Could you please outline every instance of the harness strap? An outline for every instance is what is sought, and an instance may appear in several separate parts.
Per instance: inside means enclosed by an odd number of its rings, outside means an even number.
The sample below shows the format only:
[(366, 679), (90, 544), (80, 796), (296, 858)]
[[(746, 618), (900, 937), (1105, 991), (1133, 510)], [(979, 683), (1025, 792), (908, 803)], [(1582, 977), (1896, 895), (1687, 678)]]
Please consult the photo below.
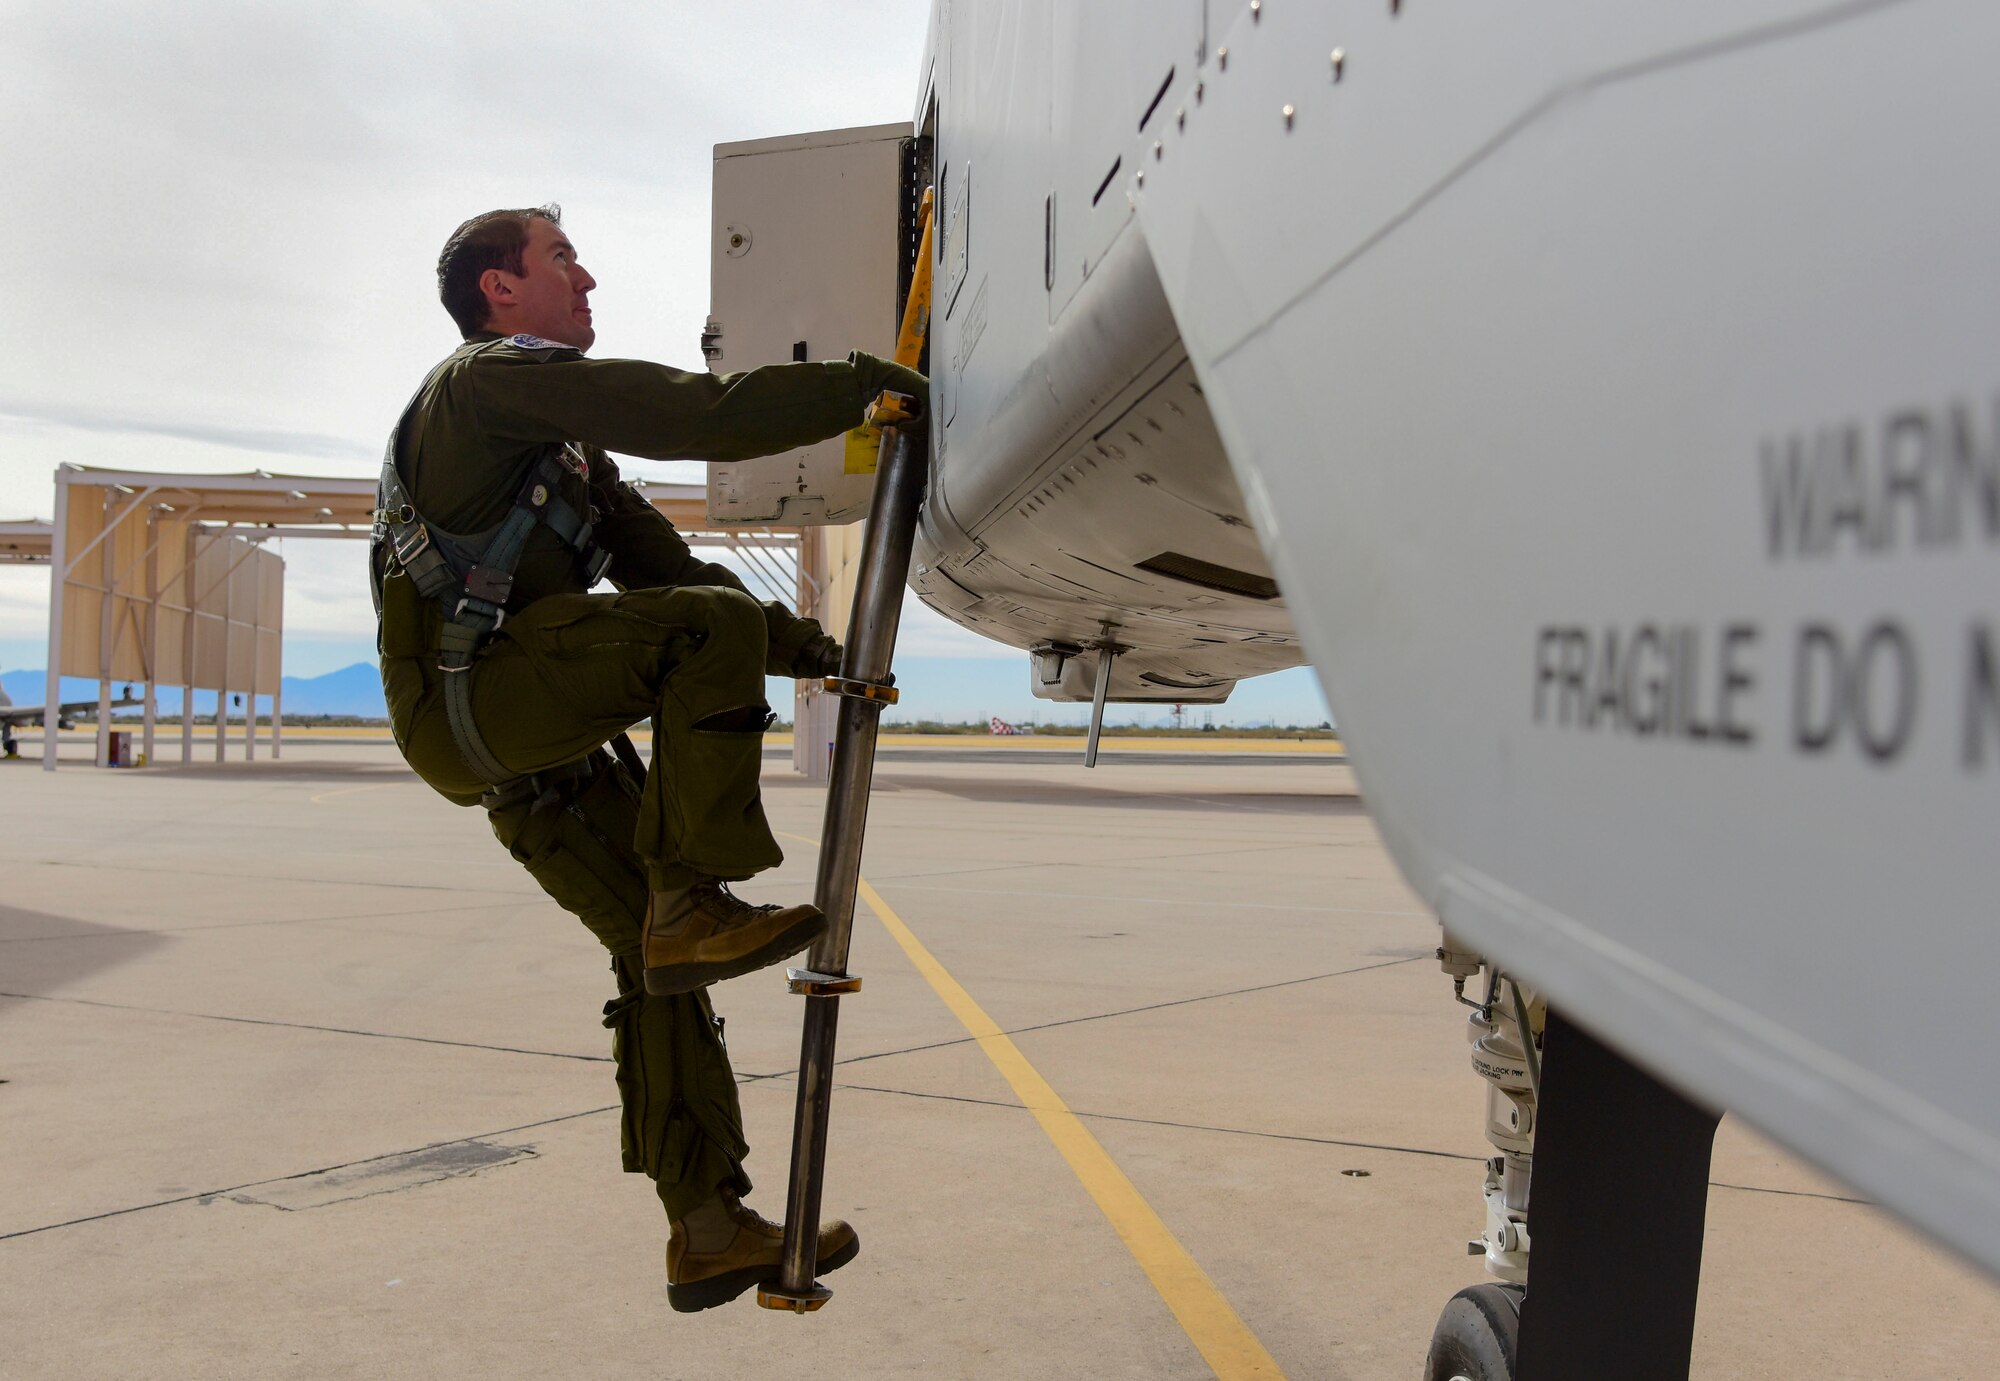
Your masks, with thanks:
[(495, 759), (477, 729), (471, 706), (469, 666), (445, 677), (444, 698), (449, 726), (459, 751), (476, 774), (491, 787), (503, 787), (518, 779)]
[(600, 752), (594, 750), (584, 757), (543, 772), (517, 778), (482, 795), (479, 804), (490, 812), (508, 808), (532, 800), (531, 814), (572, 797), (601, 770), (605, 760)]

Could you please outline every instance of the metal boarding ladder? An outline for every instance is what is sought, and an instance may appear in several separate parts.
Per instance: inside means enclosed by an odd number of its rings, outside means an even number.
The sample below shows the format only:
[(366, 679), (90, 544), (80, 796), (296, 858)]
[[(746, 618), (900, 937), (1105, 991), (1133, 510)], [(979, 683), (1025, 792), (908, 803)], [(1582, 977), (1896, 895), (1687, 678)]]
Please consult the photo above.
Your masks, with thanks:
[[(881, 710), (896, 701), (890, 667), (929, 462), (928, 418), (913, 415), (901, 395), (886, 393), (871, 410), (871, 423), (881, 428), (876, 479), (840, 676), (825, 678), (823, 690), (841, 696), (814, 897), (829, 926), (808, 954), (806, 967), (787, 970), (790, 990), (806, 998), (782, 1264), (778, 1280), (759, 1286), (758, 1303), (766, 1308), (803, 1314), (821, 1308), (832, 1292), (817, 1282), (815, 1248), (820, 1224), (839, 999), (860, 989), (861, 979), (846, 971)], [(928, 329), (931, 295), (932, 193), (925, 191), (919, 246), (894, 358), (902, 365), (918, 367)]]

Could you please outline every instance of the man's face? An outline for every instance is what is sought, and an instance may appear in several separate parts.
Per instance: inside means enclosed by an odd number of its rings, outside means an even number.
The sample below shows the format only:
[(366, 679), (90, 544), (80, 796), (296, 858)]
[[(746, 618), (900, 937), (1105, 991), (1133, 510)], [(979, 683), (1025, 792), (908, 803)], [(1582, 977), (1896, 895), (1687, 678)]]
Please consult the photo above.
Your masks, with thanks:
[(559, 226), (538, 216), (530, 220), (523, 256), (523, 273), (517, 276), (504, 269), (488, 269), (480, 281), (489, 303), (489, 326), (502, 335), (528, 334), (588, 351), (596, 336), (587, 297), (597, 283), (577, 261), (575, 249)]

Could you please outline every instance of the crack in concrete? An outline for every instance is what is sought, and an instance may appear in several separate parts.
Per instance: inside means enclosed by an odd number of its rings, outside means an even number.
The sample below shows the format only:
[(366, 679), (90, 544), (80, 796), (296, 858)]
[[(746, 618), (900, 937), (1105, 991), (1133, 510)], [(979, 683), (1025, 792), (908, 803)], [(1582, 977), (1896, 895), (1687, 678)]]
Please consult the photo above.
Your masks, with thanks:
[(425, 884), (383, 881), (369, 878), (319, 878), (221, 872), (192, 869), (175, 869), (108, 863), (98, 860), (44, 859), (25, 860), (30, 866), (84, 868), (94, 871), (116, 871), (177, 877), (199, 877), (220, 878), (236, 882), (286, 882), (328, 886), (373, 888), (387, 890), (442, 891), (459, 894), (483, 893), (495, 896), (540, 899), (545, 893), (520, 889), (502, 889), (469, 885)]
[[(1321, 974), (1126, 1008), (1007, 1029), (1002, 1034), (1012, 1036), (1216, 1000), (1229, 997), (1258, 993), (1407, 964), (1432, 957), (1425, 953)], [(904, 1048), (847, 1057), (836, 1061), (837, 1067), (901, 1055), (971, 1044), (975, 1038), (963, 1036), (957, 1038)], [(793, 1075), (796, 1070), (787, 1069), (764, 1074), (739, 1075), (739, 1084)]]
[(455, 907), (426, 907), (418, 910), (358, 913), (316, 917), (288, 917), (249, 921), (222, 922), (174, 927), (110, 928), (87, 934), (61, 934), (0, 937), (0, 944), (54, 941), (72, 939), (98, 939), (142, 935), (146, 936), (195, 934), (214, 930), (301, 925), (317, 923), (427, 916), (460, 912), (491, 910), (491, 902)]
[(0, 998), (37, 1001), (209, 1021), (346, 1035), (584, 1062), (610, 1063), (612, 1057), (511, 1047), (475, 1042), (303, 1023), (166, 1009), (86, 999), (0, 991)]
[[(1487, 1156), (1402, 1145), (1131, 1116), (1072, 1109), (1076, 1117), (1088, 1121), (1113, 1122), (1307, 1144), (1376, 1151), (1481, 1164)], [(897, 1096), (965, 1103), (1019, 1112), (1029, 1111), (1018, 1103), (960, 1095), (845, 1083), (840, 1088)], [(1785, 1197), (1798, 1197), (1875, 1208), (1873, 1200), (1818, 1191), (1797, 1190), (1710, 1180), (1710, 1188)]]

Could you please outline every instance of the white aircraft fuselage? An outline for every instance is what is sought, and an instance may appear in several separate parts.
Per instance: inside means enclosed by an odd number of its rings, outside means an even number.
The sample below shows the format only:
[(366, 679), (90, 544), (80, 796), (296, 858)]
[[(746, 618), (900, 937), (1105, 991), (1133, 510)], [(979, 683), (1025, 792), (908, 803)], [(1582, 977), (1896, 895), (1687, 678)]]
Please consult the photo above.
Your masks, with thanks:
[[(1988, 1057), (1990, 977), (2000, 966), (1990, 855), (2000, 808), (2000, 351), (1997, 347), (2000, 115), (1984, 59), (2000, 46), (2000, 11), (1964, 0), (1468, 6), (954, 0), (936, 5), (915, 127), (928, 138), (939, 209), (931, 345), (934, 469), (911, 585), (938, 612), (1019, 647), (1121, 645), (1112, 697), (1219, 698), (1233, 680), (1311, 658), (1397, 862), (1455, 937), (1521, 977), (1629, 1058), (1706, 1105), (1736, 1112), (1994, 1270), (2000, 1270), (2000, 1086)], [(1089, 655), (1054, 659), (1044, 694), (1088, 698)]]

